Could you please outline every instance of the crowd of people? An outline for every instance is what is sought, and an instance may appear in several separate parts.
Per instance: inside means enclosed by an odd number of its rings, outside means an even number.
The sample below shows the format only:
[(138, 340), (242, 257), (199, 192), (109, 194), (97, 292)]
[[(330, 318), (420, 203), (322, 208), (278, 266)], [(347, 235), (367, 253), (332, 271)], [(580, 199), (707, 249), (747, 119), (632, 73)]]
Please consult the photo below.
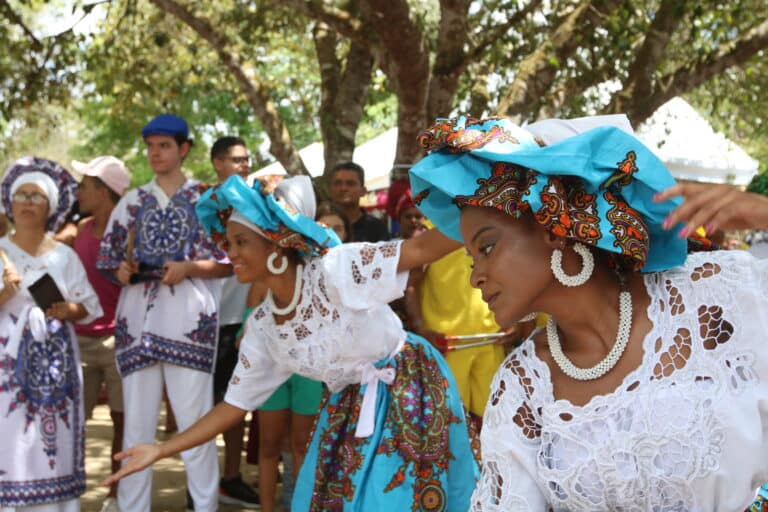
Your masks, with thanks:
[[(439, 120), (419, 137), (427, 155), (409, 170), (409, 179), (394, 180), (388, 209), (394, 229), (359, 205), (366, 191), (364, 169), (352, 161), (335, 164), (327, 180), (330, 201), (318, 204), (310, 178), (251, 173), (247, 142), (231, 135), (216, 140), (209, 155), (218, 183), (203, 184), (186, 176), (181, 167), (193, 145), (185, 119), (166, 113), (149, 120), (141, 132), (154, 179), (130, 190), (130, 173), (119, 159), (106, 155), (65, 167), (41, 158), (22, 158), (0, 179), (0, 201), (8, 231), (0, 240), (0, 428), (14, 437), (0, 446), (0, 511), (76, 511), (85, 486), (84, 425), (105, 388), (113, 427), (113, 464), (103, 511), (151, 510), (152, 463), (179, 452), (185, 465), (188, 510), (216, 510), (220, 502), (265, 510), (412, 510), (435, 511), (645, 510), (690, 511), (768, 509), (767, 433), (768, 364), (760, 343), (768, 327), (768, 262), (743, 251), (718, 251), (705, 237), (724, 230), (768, 229), (768, 196), (762, 176), (745, 193), (733, 187), (676, 183), (659, 159), (636, 139), (625, 116), (543, 121), (521, 128), (502, 118)], [(164, 394), (181, 433), (160, 444), (154, 439)], [(257, 483), (244, 482), (240, 468), (243, 450), (259, 467)], [(219, 468), (214, 438), (221, 433), (225, 443), (223, 468)], [(281, 459), (284, 503), (276, 493)]]

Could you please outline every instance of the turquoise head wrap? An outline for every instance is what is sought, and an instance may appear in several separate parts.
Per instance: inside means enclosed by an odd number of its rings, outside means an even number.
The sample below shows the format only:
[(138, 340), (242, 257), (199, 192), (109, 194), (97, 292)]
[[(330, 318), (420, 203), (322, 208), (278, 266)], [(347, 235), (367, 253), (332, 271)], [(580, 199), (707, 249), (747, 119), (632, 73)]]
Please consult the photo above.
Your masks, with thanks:
[(461, 241), (459, 230), (460, 212), (465, 205), (496, 208), (516, 218), (529, 211), (542, 226), (556, 235), (576, 240), (619, 256), (618, 263), (631, 269), (649, 271), (663, 270), (683, 264), (687, 253), (687, 243), (662, 227), (662, 222), (681, 201), (653, 202), (653, 195), (676, 183), (659, 159), (635, 137), (618, 128), (607, 126), (599, 127), (546, 146), (530, 133), (505, 119), (497, 118), (482, 120), (461, 117), (456, 119), (440, 120), (420, 136), (420, 144), (431, 152), (411, 169), (410, 176), (415, 202), (437, 228), (451, 238)]
[[(207, 189), (202, 195), (196, 205), (196, 213), (203, 227), (218, 244), (225, 240), (226, 224), (232, 211), (237, 211), (240, 215), (260, 229), (260, 233), (280, 246), (297, 250), (302, 256), (320, 256), (330, 248), (340, 244), (338, 237), (332, 229), (323, 227), (297, 209), (302, 207), (309, 214), (314, 211), (314, 196), (310, 189), (311, 198), (304, 198), (305, 205), (291, 204), (291, 186), (285, 187), (285, 197), (276, 197), (274, 193), (266, 193), (258, 180), (251, 187), (238, 175), (233, 175), (220, 185)], [(294, 177), (282, 182), (287, 185), (289, 180), (299, 180), (307, 177)]]

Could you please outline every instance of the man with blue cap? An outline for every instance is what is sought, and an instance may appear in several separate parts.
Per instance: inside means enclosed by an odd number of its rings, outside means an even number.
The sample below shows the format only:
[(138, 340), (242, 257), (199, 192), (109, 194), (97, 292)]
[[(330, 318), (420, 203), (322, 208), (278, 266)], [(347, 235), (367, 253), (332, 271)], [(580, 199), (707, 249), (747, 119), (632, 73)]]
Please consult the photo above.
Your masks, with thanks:
[[(200, 183), (183, 175), (182, 164), (192, 145), (186, 120), (171, 114), (162, 114), (151, 120), (141, 131), (147, 148), (147, 158), (155, 176), (149, 183), (126, 193), (112, 212), (102, 241), (96, 266), (123, 285), (115, 316), (116, 359), (123, 382), (125, 418), (124, 442), (128, 445), (154, 441), (159, 407), (164, 385), (181, 429), (188, 427), (212, 408), (212, 374), (215, 358), (218, 324), (216, 301), (212, 292), (213, 279), (231, 274), (231, 268), (224, 255), (200, 227), (194, 209), (200, 194)], [(216, 510), (218, 494), (218, 464), (215, 444), (210, 442), (181, 453), (186, 467), (189, 490), (195, 510)], [(121, 510), (151, 510), (151, 471), (144, 471), (125, 480), (119, 487), (118, 504)]]

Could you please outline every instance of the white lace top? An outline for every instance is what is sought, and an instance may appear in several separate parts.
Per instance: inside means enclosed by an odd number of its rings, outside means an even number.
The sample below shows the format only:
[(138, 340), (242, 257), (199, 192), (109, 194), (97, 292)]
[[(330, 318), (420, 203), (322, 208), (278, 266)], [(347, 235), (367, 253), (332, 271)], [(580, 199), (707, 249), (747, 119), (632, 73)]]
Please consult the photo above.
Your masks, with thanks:
[(692, 254), (684, 267), (646, 276), (645, 283), (652, 300), (647, 313), (654, 326), (643, 341), (644, 353), (642, 365), (626, 376), (621, 386), (610, 394), (595, 397), (585, 406), (573, 406), (566, 400), (554, 400), (549, 368), (536, 355), (530, 339), (508, 357), (494, 378), (482, 430), (483, 473), (472, 499), (472, 511), (585, 511), (608, 510), (637, 511), (743, 511), (752, 501), (755, 489), (768, 479), (768, 267), (768, 261), (756, 260), (742, 251)]
[(401, 240), (374, 244), (366, 243), (346, 244), (333, 248), (324, 257), (311, 259), (304, 270), (301, 296), (294, 318), (278, 326), (266, 301), (256, 307), (248, 318), (240, 350), (239, 361), (231, 379), (225, 400), (234, 406), (248, 410), (256, 409), (292, 374), (296, 373), (325, 383), (332, 392), (340, 391), (347, 385), (361, 382), (364, 367), (388, 356), (405, 339), (406, 333), (399, 319), (386, 303), (403, 295), (408, 273), (397, 273)]

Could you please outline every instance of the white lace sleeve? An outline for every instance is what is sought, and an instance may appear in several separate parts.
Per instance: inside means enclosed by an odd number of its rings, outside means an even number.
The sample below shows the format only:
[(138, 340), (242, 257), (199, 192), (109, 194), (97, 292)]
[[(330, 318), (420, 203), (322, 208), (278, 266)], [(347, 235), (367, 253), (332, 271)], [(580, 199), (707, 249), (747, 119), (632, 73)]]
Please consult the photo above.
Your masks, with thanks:
[(547, 509), (547, 503), (536, 481), (536, 457), (540, 445), (541, 423), (536, 402), (538, 373), (526, 364), (527, 351), (533, 350), (533, 343), (528, 341), (510, 355), (497, 372), (491, 385), (491, 393), (485, 411), (481, 442), (483, 460), (482, 475), (472, 497), (471, 512), (539, 512)]
[(270, 397), (273, 392), (291, 376), (291, 372), (286, 370), (276, 363), (269, 353), (263, 341), (258, 335), (258, 329), (254, 328), (254, 319), (252, 315), (247, 321), (238, 356), (238, 362), (230, 380), (225, 397), (226, 402), (241, 409), (251, 411), (257, 409)]
[(397, 273), (397, 267), (400, 256), (401, 240), (388, 242), (343, 244), (332, 249), (321, 259), (327, 288), (332, 300), (337, 301), (352, 310), (365, 310), (377, 305), (386, 304), (402, 296), (407, 282), (408, 272)]

